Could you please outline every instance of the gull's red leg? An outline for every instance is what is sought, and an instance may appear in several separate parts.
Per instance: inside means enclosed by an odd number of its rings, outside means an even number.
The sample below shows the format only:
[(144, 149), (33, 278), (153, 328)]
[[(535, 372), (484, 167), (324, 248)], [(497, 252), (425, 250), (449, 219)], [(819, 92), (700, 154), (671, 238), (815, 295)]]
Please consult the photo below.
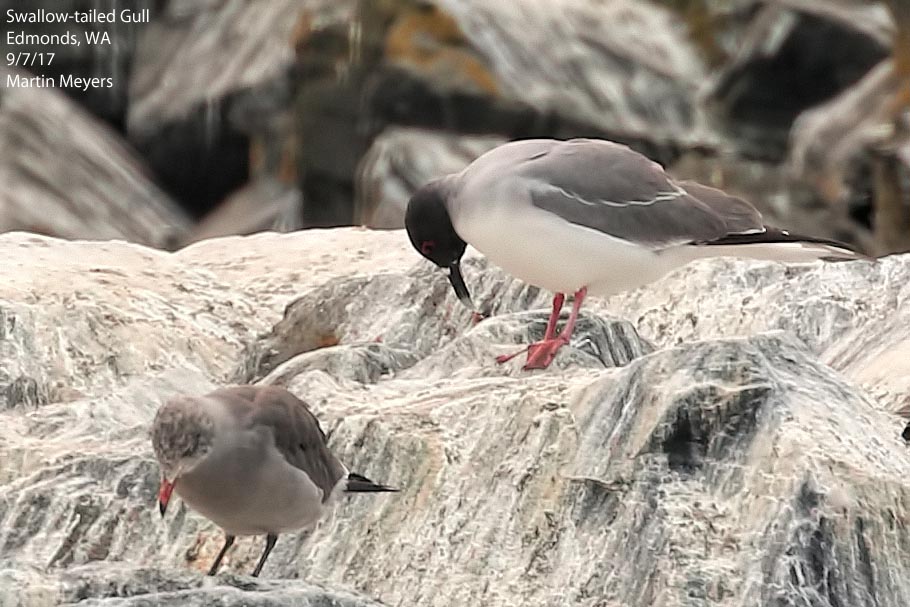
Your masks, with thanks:
[[(543, 342), (535, 342), (540, 343), (552, 340), (555, 335), (556, 325), (565, 300), (565, 295), (562, 293), (555, 293), (552, 303), (552, 310), (548, 322)], [(501, 364), (529, 350), (530, 346), (510, 355), (501, 355), (496, 357), (496, 361)]]
[(574, 300), (572, 310), (565, 326), (559, 337), (561, 339), (568, 343), (574, 329), (580, 309), (587, 292), (587, 288), (583, 287), (574, 294)]
[(580, 309), (588, 289), (584, 287), (575, 292), (574, 297), (573, 307), (568, 320), (563, 330), (558, 337), (547, 339), (531, 344), (528, 349), (528, 358), (524, 368), (525, 370), (546, 368), (552, 363), (559, 348), (568, 343), (574, 329)]
[(556, 293), (553, 299), (552, 309), (545, 332), (544, 341), (550, 340), (555, 336), (556, 326), (562, 308), (565, 300), (565, 295), (562, 293)]

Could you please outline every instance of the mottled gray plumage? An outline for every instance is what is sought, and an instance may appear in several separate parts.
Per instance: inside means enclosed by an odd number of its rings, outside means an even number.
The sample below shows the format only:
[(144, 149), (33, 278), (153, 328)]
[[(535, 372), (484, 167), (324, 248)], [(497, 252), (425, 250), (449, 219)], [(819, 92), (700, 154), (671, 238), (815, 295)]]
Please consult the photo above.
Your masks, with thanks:
[(214, 420), (196, 405), (191, 397), (177, 397), (158, 410), (152, 426), (152, 443), (156, 457), (167, 476), (175, 471), (181, 459), (206, 454), (212, 445), (215, 425)]
[(236, 535), (263, 534), (267, 536), (266, 547), (253, 575), (258, 575), (280, 533), (310, 527), (325, 513), (328, 502), (340, 492), (378, 492), (395, 490), (349, 472), (339, 459), (329, 450), (321, 427), (304, 402), (283, 388), (272, 386), (236, 386), (216, 390), (204, 396), (175, 398), (164, 405), (156, 416), (152, 431), (152, 443), (164, 475), (158, 501), (163, 515), (173, 490), (192, 508), (225, 530), (225, 543), (209, 573), (214, 574)]

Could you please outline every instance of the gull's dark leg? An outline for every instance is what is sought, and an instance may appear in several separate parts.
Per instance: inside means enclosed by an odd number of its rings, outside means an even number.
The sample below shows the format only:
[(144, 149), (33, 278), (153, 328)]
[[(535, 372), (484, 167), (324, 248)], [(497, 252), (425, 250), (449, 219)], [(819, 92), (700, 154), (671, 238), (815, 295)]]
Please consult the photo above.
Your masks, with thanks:
[[(562, 308), (564, 303), (565, 297), (564, 293), (558, 293), (554, 295), (551, 314), (548, 320), (544, 338), (542, 342), (534, 342), (537, 343), (543, 343), (552, 340), (555, 335), (556, 325)], [(531, 346), (509, 355), (503, 355), (496, 357), (496, 361), (501, 364), (529, 350)]]
[(258, 577), (266, 561), (278, 538), (277, 534), (268, 534), (266, 540), (266, 545), (262, 555), (257, 565), (252, 574), (253, 577)]
[(220, 567), (221, 562), (227, 551), (233, 544), (235, 540), (235, 535), (225, 534), (225, 541), (221, 549), (211, 567), (207, 575), (212, 576), (216, 575), (217, 572)]
[(554, 359), (559, 348), (568, 343), (574, 329), (580, 309), (588, 289), (584, 287), (575, 292), (574, 297), (573, 307), (568, 320), (563, 330), (559, 336), (531, 344), (528, 349), (528, 358), (524, 370), (547, 368)]

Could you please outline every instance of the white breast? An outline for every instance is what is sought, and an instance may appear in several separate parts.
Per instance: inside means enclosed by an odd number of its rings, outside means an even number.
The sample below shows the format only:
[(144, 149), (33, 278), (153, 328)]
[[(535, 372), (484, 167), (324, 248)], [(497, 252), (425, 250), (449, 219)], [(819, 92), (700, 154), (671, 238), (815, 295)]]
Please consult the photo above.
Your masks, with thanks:
[(587, 286), (590, 294), (604, 296), (638, 287), (652, 282), (686, 261), (660, 255), (646, 248), (634, 245), (592, 229), (566, 222), (555, 215), (527, 204), (499, 203), (479, 204), (473, 203), (453, 218), (454, 226), (459, 235), (482, 253), (491, 261), (519, 279), (553, 292), (570, 293)]

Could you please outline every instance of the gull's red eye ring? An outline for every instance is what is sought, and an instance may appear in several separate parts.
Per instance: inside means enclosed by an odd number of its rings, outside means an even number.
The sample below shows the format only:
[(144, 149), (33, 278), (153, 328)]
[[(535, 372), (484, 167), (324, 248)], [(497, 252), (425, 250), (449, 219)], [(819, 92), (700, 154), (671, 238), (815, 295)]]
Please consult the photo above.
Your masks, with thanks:
[(421, 254), (426, 255), (430, 255), (435, 246), (435, 241), (430, 240), (426, 240), (421, 242), (420, 250)]

